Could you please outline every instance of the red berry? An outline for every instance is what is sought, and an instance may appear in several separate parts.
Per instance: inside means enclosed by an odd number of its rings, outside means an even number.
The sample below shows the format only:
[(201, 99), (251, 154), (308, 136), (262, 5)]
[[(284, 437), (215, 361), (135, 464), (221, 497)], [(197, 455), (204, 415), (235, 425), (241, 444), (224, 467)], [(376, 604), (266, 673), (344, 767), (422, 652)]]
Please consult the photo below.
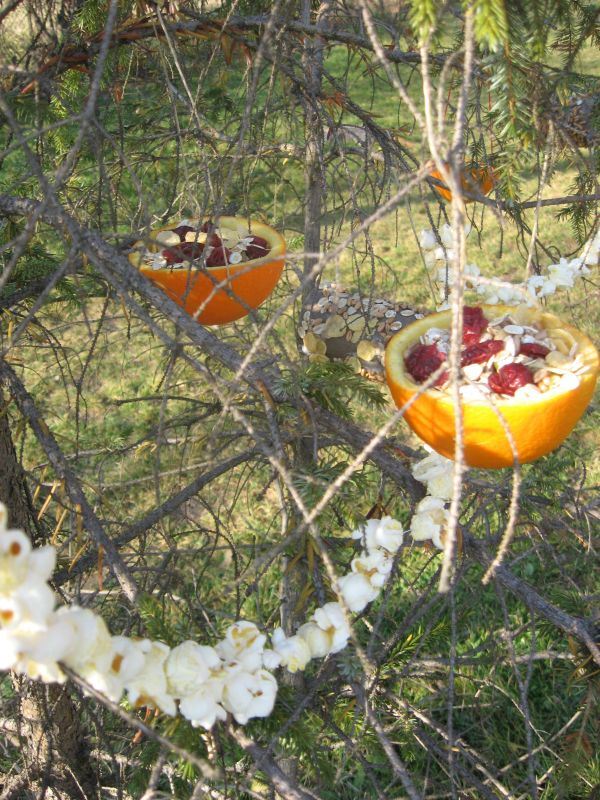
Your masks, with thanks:
[(219, 235), (213, 232), (207, 237), (206, 244), (216, 248), (222, 246), (222, 241)]
[(206, 267), (212, 267), (223, 266), (229, 263), (230, 250), (222, 245), (214, 248), (206, 259)]
[[(421, 383), (428, 379), (430, 375), (436, 371), (445, 360), (445, 355), (438, 349), (437, 345), (433, 344), (429, 345), (417, 344), (408, 355), (405, 359), (405, 365), (406, 369), (411, 376), (417, 383)], [(443, 383), (446, 379), (448, 373), (445, 373), (438, 378), (435, 385)]]
[(540, 357), (543, 358), (550, 352), (549, 348), (537, 343), (521, 343), (519, 351), (519, 355), (525, 355), (534, 358)]
[(488, 322), (483, 313), (481, 307), (473, 307), (465, 306), (463, 310), (463, 343), (469, 345), (478, 343), (482, 333), (487, 329)]
[(270, 249), (268, 242), (263, 237), (254, 236), (251, 243), (246, 248), (247, 257), (251, 260), (261, 258), (269, 253)]
[(180, 241), (184, 242), (187, 232), (194, 232), (194, 228), (190, 226), (185, 225), (181, 225), (171, 230), (175, 233), (180, 237)]
[(487, 340), (489, 341), (475, 343), (466, 347), (462, 354), (461, 361), (461, 366), (466, 366), (470, 364), (486, 362), (491, 356), (501, 351), (504, 347), (503, 342), (498, 340)]
[(517, 389), (528, 384), (534, 384), (533, 375), (530, 369), (523, 364), (513, 363), (501, 367), (496, 373), (492, 373), (489, 377), (488, 382), (489, 387), (496, 393), (501, 394), (514, 395)]
[(193, 260), (200, 257), (202, 254), (204, 247), (203, 243), (189, 242), (183, 242), (180, 244), (162, 251), (163, 256), (166, 260), (168, 265), (181, 263), (186, 260)]

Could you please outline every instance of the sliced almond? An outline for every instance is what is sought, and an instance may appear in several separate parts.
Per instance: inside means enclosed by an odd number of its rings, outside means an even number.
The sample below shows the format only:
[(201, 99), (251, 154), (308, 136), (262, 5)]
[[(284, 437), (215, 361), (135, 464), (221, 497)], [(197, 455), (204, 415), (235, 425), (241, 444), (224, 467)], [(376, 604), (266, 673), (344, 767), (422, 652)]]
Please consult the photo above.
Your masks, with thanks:
[(572, 360), (568, 356), (568, 355), (558, 350), (552, 351), (546, 355), (545, 359), (547, 366), (552, 367), (560, 367), (565, 368), (568, 366), (572, 365)]
[(356, 314), (348, 317), (347, 322), (349, 330), (354, 333), (359, 331), (362, 333), (366, 327), (366, 323), (364, 317), (360, 314)]
[(357, 354), (358, 358), (367, 361), (371, 361), (378, 355), (378, 350), (375, 345), (371, 342), (367, 340), (362, 340), (358, 342), (357, 349)]
[(303, 345), (309, 354), (313, 354), (324, 355), (326, 352), (326, 343), (312, 332), (307, 332), (303, 339)]
[(154, 240), (168, 246), (179, 244), (181, 240), (178, 234), (171, 230), (163, 230), (151, 236)]
[(203, 232), (191, 231), (186, 233), (185, 237), (185, 241), (188, 242), (205, 243), (207, 238), (207, 233)]
[(328, 318), (321, 336), (325, 338), (336, 338), (344, 335), (347, 329), (346, 323), (343, 317), (337, 314), (334, 314)]
[(483, 373), (485, 368), (484, 364), (474, 363), (463, 367), (463, 373), (466, 378), (473, 381), (477, 381)]
[(353, 368), (354, 372), (358, 373), (362, 370), (362, 366), (358, 358), (354, 356), (349, 356), (345, 358), (345, 362)]

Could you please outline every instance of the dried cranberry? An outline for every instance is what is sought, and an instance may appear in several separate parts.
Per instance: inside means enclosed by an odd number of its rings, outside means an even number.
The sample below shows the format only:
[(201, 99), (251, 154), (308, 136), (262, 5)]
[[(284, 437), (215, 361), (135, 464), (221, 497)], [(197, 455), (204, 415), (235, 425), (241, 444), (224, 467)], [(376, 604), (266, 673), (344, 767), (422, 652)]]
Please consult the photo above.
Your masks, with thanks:
[(179, 236), (181, 242), (185, 242), (186, 234), (189, 232), (194, 232), (194, 228), (190, 226), (185, 225), (181, 225), (171, 230)]
[(470, 364), (486, 362), (491, 356), (496, 354), (504, 348), (504, 342), (497, 340), (487, 340), (489, 341), (475, 343), (466, 347), (462, 354), (461, 361), (461, 366), (466, 366)]
[(162, 256), (166, 259), (167, 265), (181, 263), (185, 260), (193, 260), (200, 257), (202, 254), (204, 247), (203, 243), (191, 242), (182, 242), (181, 244), (162, 251)]
[(213, 228), (214, 228), (214, 224), (212, 220), (209, 219), (204, 222), (200, 228), (200, 231), (207, 233)]
[(486, 329), (488, 325), (488, 321), (483, 314), (481, 307), (473, 307), (465, 306), (463, 310), (463, 343), (469, 345), (474, 344), (479, 342), (481, 335)]
[(206, 267), (213, 267), (228, 265), (231, 251), (227, 248), (223, 246), (213, 248), (206, 260)]
[(550, 352), (549, 348), (537, 343), (521, 343), (519, 351), (519, 355), (525, 355), (534, 358), (538, 357), (543, 358)]
[(268, 243), (263, 237), (253, 236), (250, 244), (246, 248), (247, 257), (251, 260), (263, 257), (269, 253), (271, 248), (270, 248)]
[(489, 377), (488, 382), (489, 387), (496, 393), (501, 394), (514, 395), (517, 389), (528, 384), (534, 383), (532, 371), (523, 364), (513, 363), (501, 367), (496, 373), (492, 373)]
[(213, 232), (208, 236), (206, 240), (206, 244), (216, 248), (222, 246), (222, 241), (219, 235)]
[[(429, 345), (417, 344), (408, 355), (405, 359), (405, 365), (406, 369), (411, 376), (417, 383), (421, 383), (428, 379), (430, 375), (436, 371), (445, 360), (445, 355), (438, 349), (437, 345), (433, 344)], [(445, 373), (438, 378), (435, 385), (438, 385), (446, 380), (447, 373)]]

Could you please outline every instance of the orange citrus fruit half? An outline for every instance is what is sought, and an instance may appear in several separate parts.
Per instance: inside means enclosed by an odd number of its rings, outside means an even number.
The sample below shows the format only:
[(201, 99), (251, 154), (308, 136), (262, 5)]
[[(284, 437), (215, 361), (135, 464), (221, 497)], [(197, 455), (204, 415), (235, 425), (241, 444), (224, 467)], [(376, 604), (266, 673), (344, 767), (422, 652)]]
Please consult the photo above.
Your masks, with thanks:
[[(174, 230), (180, 223), (175, 222), (161, 228), (153, 229), (150, 234), (151, 242), (137, 241), (129, 255), (130, 262), (203, 325), (216, 325), (229, 323), (243, 317), (263, 303), (273, 290), (282, 273), (287, 245), (281, 234), (266, 224), (240, 217), (220, 216), (217, 221), (217, 230), (224, 243), (234, 243), (250, 235), (264, 239), (270, 248), (265, 256), (239, 263), (220, 266), (177, 268), (167, 267), (156, 269), (144, 263), (143, 253), (147, 250), (154, 253), (162, 252), (167, 246), (160, 242), (154, 243), (158, 235), (164, 232)], [(185, 222), (198, 230), (206, 220), (200, 219), (189, 219)]]
[[(584, 412), (593, 394), (599, 368), (599, 354), (591, 341), (581, 332), (550, 313), (523, 306), (513, 307), (495, 306), (482, 306), (485, 317), (491, 320), (508, 313), (521, 324), (545, 329), (551, 338), (577, 342), (577, 359), (583, 366), (577, 376), (579, 383), (575, 388), (562, 389), (558, 386), (533, 398), (492, 396), (497, 411), (486, 401), (465, 400), (463, 404), (464, 454), (466, 463), (472, 467), (499, 468), (513, 465), (513, 452), (498, 411), (508, 427), (515, 444), (519, 462), (526, 464), (557, 448), (569, 434)], [(404, 418), (415, 433), (441, 455), (453, 460), (455, 447), (455, 418), (452, 398), (448, 393), (435, 389), (428, 389), (418, 396), (404, 414)], [(411, 324), (392, 338), (387, 345), (385, 357), (386, 379), (396, 405), (400, 408), (418, 394), (420, 387), (406, 371), (405, 358), (409, 351), (430, 328), (450, 329), (452, 313), (448, 310), (427, 316)]]
[[(472, 167), (464, 169), (461, 179), (462, 187), (464, 191), (474, 194), (478, 193), (484, 195), (488, 195), (494, 187), (496, 180), (493, 171), (486, 168), (476, 167)], [(429, 176), (439, 181), (444, 185), (434, 185), (433, 188), (445, 201), (450, 201), (452, 197), (451, 191), (444, 182), (444, 180), (438, 170), (433, 170)], [(465, 202), (475, 202), (474, 198), (465, 197)]]

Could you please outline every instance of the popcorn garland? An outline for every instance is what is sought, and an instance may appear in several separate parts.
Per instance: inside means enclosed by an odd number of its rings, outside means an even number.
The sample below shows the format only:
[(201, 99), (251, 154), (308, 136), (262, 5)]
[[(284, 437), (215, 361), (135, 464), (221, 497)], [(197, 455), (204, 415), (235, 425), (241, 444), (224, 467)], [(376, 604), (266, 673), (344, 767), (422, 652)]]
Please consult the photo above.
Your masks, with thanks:
[[(225, 720), (228, 712), (242, 725), (252, 718), (269, 716), (274, 706), (278, 685), (272, 671), (280, 666), (292, 673), (306, 668), (310, 660), (341, 652), (347, 645), (351, 632), (341, 603), (332, 601), (317, 609), (295, 634), (288, 637), (280, 627), (271, 634), (272, 649), (265, 649), (267, 638), (252, 621), (238, 621), (229, 627), (224, 638), (213, 647), (189, 640), (171, 649), (162, 642), (111, 635), (103, 619), (91, 610), (73, 605), (56, 608), (56, 597), (48, 584), (56, 563), (56, 549), (49, 545), (34, 549), (23, 531), (7, 528), (7, 509), (0, 502), (0, 670), (10, 670), (46, 682), (65, 682), (61, 663), (75, 672), (94, 688), (116, 703), (125, 693), (133, 707), (151, 706), (172, 717), (179, 712), (196, 727), (211, 728), (217, 720)], [(337, 590), (349, 612), (358, 613), (377, 598), (391, 574), (394, 557), (403, 544), (405, 532), (401, 523), (389, 516), (370, 520), (353, 532), (351, 537), (362, 542), (363, 550), (351, 563), (351, 572), (337, 580)], [(427, 484), (428, 496), (419, 504), (410, 528), (414, 541), (432, 540), (436, 547), (442, 549), (441, 534), (448, 517), (445, 504), (452, 494), (452, 462), (433, 452), (413, 467), (414, 478)]]
[[(272, 649), (265, 649), (267, 638), (252, 621), (238, 621), (229, 627), (224, 638), (213, 647), (187, 641), (171, 649), (162, 642), (111, 635), (103, 619), (91, 610), (73, 605), (56, 608), (56, 597), (48, 584), (56, 563), (56, 550), (52, 545), (34, 549), (23, 531), (7, 528), (7, 509), (0, 502), (0, 670), (10, 670), (46, 682), (64, 682), (66, 677), (60, 665), (70, 668), (100, 693), (116, 703), (125, 693), (133, 707), (151, 706), (172, 717), (179, 712), (196, 727), (211, 728), (217, 720), (225, 720), (228, 712), (242, 725), (252, 718), (269, 716), (274, 706), (278, 685), (272, 671), (280, 666), (292, 672), (305, 669), (310, 660), (341, 652), (347, 645), (351, 631), (341, 603), (332, 601), (317, 609), (296, 634), (288, 637), (280, 627), (271, 634)], [(393, 559), (405, 540), (402, 524), (388, 516), (380, 520), (370, 520), (351, 535), (363, 543), (362, 553), (352, 561), (350, 573), (338, 579), (336, 588), (348, 610), (357, 614), (377, 597), (391, 574)], [(421, 473), (429, 488), (448, 493), (447, 467), (440, 469), (440, 462), (452, 463), (434, 454), (426, 458)]]
[[(515, 283), (484, 279), (476, 264), (466, 264), (464, 272), (467, 287), (473, 289), (482, 298), (482, 302), (493, 305), (497, 304), (516, 305), (521, 304), (534, 305), (541, 299), (555, 293), (558, 288), (573, 288), (576, 279), (590, 273), (589, 267), (599, 264), (600, 258), (600, 228), (583, 247), (581, 255), (572, 259), (560, 258), (559, 263), (550, 265), (547, 276), (533, 275), (524, 282)], [(432, 273), (432, 277), (435, 283), (445, 285), (454, 281), (454, 273), (449, 263), (454, 257), (454, 239), (451, 226), (444, 223), (439, 230), (439, 236), (443, 246), (439, 245), (433, 230), (423, 229), (420, 233), (419, 242), (424, 254), (425, 264)], [(445, 288), (440, 288), (441, 304), (437, 310), (443, 310), (449, 307), (446, 298)], [(471, 230), (471, 226), (467, 223), (465, 230), (467, 237)]]

